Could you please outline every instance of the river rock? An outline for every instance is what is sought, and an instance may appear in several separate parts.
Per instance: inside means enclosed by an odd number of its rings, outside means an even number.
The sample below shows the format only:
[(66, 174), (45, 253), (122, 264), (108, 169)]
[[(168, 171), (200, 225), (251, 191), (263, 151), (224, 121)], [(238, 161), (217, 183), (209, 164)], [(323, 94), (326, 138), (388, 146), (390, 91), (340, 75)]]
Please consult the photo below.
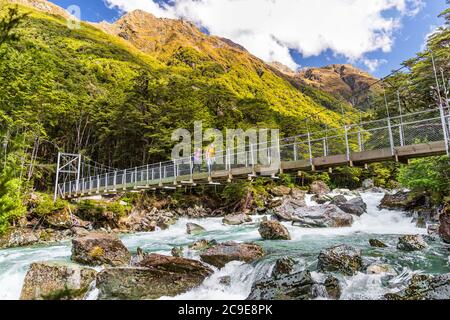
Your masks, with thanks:
[(228, 263), (232, 261), (242, 261), (248, 263), (250, 263), (264, 256), (264, 252), (260, 245), (252, 244), (240, 244), (233, 242), (226, 242), (215, 246), (208, 249), (200, 254), (201, 259), (205, 262), (218, 268), (222, 268)]
[(312, 278), (309, 271), (304, 271), (293, 274), (286, 274), (276, 278), (263, 279), (253, 284), (250, 295), (246, 300), (309, 300), (314, 298), (313, 289), (315, 282)]
[(261, 236), (264, 240), (291, 240), (291, 237), (289, 232), (286, 227), (283, 226), (280, 222), (276, 221), (265, 221), (261, 222), (258, 230)]
[(127, 265), (130, 261), (131, 256), (128, 250), (117, 236), (101, 233), (92, 233), (84, 237), (78, 238), (72, 240), (72, 254), (71, 259), (76, 262), (83, 264), (94, 266), (106, 265), (113, 266), (120, 266)]
[(197, 235), (206, 231), (203, 227), (197, 224), (193, 223), (187, 223), (186, 226), (187, 234), (192, 235)]
[(340, 272), (346, 275), (353, 275), (362, 269), (363, 265), (361, 254), (361, 250), (355, 248), (347, 245), (340, 245), (334, 247), (322, 250), (319, 255), (318, 260), (318, 267), (319, 271)]
[(47, 225), (53, 228), (60, 229), (69, 229), (73, 226), (73, 222), (72, 217), (70, 213), (67, 209), (64, 209), (45, 216), (44, 221)]
[(387, 294), (384, 296), (388, 300), (450, 300), (450, 274), (442, 274), (440, 275), (414, 275), (410, 281), (407, 288), (400, 292)]
[(294, 215), (291, 216), (291, 220), (294, 225), (306, 228), (329, 228), (350, 227), (353, 223), (353, 218), (351, 214), (346, 213), (337, 207), (337, 206), (329, 204), (331, 205), (302, 208), (297, 209)]
[(273, 188), (270, 191), (273, 195), (278, 197), (287, 196), (291, 194), (292, 189), (288, 187), (284, 186), (277, 186)]
[(280, 277), (280, 276), (292, 273), (294, 269), (295, 262), (292, 258), (288, 257), (280, 259), (278, 259), (275, 264), (272, 273), (272, 277), (277, 278), (275, 277)]
[(26, 274), (20, 298), (22, 300), (69, 300), (82, 299), (87, 292), (91, 284), (95, 279), (97, 273), (95, 270), (70, 263), (60, 262), (38, 262), (31, 264)]
[(325, 182), (318, 180), (319, 181), (314, 181), (310, 186), (310, 193), (317, 195), (324, 195), (328, 193), (330, 193), (330, 189), (326, 184)]
[(405, 235), (407, 236), (400, 237), (398, 243), (397, 248), (402, 251), (419, 251), (424, 249), (428, 247), (427, 243), (426, 243), (421, 235)]
[(347, 203), (348, 200), (347, 199), (344, 195), (338, 195), (334, 197), (333, 198), (330, 203), (330, 204), (334, 204), (334, 205), (338, 206), (342, 204)]
[(447, 205), (444, 209), (440, 216), (440, 220), (439, 235), (443, 241), (450, 244), (450, 205)]
[(357, 198), (352, 199), (344, 203), (339, 204), (338, 207), (344, 212), (358, 216), (360, 216), (367, 212), (367, 205), (366, 205), (361, 197), (357, 197)]
[(131, 231), (138, 232), (151, 232), (155, 231), (158, 227), (164, 230), (168, 228), (172, 225), (177, 222), (177, 216), (173, 212), (156, 208), (154, 206), (151, 210), (134, 208), (131, 212), (130, 215), (120, 221), (124, 228)]
[(374, 188), (375, 187), (374, 180), (372, 179), (365, 179), (362, 183), (362, 188), (367, 190), (368, 189)]
[(374, 263), (367, 267), (366, 272), (368, 274), (395, 274), (395, 271), (392, 266), (388, 264), (378, 263)]
[(243, 214), (233, 215), (228, 215), (223, 218), (222, 223), (228, 225), (233, 225), (231, 226), (240, 225), (246, 223), (252, 222), (252, 218), (251, 217), (247, 215), (242, 213)]
[(333, 198), (331, 196), (325, 195), (315, 195), (310, 199), (320, 205), (325, 204), (328, 202), (332, 201)]
[(137, 265), (138, 267), (153, 268), (159, 270), (177, 273), (178, 274), (184, 274), (189, 276), (196, 277), (203, 280), (212, 273), (211, 269), (199, 261), (177, 257), (168, 256), (157, 254), (147, 254), (141, 262)]
[(173, 249), (172, 247), (171, 253), (173, 257), (183, 257), (183, 251), (184, 251), (182, 247), (174, 247)]
[(172, 297), (188, 291), (200, 285), (212, 272), (212, 270), (198, 261), (154, 254), (149, 254), (141, 261), (137, 267), (131, 267), (109, 268), (102, 271), (97, 275), (97, 287), (99, 290), (99, 299), (110, 300), (134, 300), (157, 299), (163, 296), (167, 296)]
[(203, 239), (199, 240), (190, 245), (189, 244), (189, 249), (197, 251), (203, 251), (208, 249), (212, 247), (213, 246), (217, 245), (217, 241), (215, 240), (210, 240)]
[(144, 259), (146, 254), (144, 252), (142, 248), (138, 247), (136, 251), (136, 254), (131, 257), (130, 264), (132, 266), (136, 266)]
[(384, 243), (381, 241), (377, 239), (371, 239), (370, 238), (369, 243), (371, 247), (380, 248), (387, 248), (388, 246)]
[(328, 297), (328, 298), (332, 299), (337, 300), (340, 298), (342, 291), (339, 280), (335, 277), (331, 276), (328, 276), (325, 281), (324, 284)]
[[(302, 189), (294, 188), (291, 191), (291, 198), (297, 200), (301, 200), (305, 201), (306, 195), (306, 191), (300, 190)], [(306, 203), (305, 204), (306, 206)]]
[(231, 282), (231, 276), (224, 276), (220, 278), (219, 281), (220, 284), (226, 286), (230, 286)]

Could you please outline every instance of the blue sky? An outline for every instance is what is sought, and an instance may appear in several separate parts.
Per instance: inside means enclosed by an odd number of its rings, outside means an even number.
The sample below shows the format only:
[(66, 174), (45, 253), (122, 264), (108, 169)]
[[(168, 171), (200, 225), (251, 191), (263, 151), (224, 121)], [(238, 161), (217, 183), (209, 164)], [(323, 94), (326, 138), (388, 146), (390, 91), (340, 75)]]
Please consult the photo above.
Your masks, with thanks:
[[(298, 17), (290, 13), (285, 0), (272, 0), (280, 4), (255, 11), (249, 6), (254, 0), (247, 0), (248, 6), (243, 6), (240, 14), (236, 14), (236, 8), (231, 8), (232, 22), (226, 21), (227, 10), (218, 6), (201, 7), (193, 0), (191, 6), (179, 6), (176, 11), (167, 13), (167, 16), (182, 16), (204, 26), (214, 34), (227, 37), (243, 45), (254, 54), (265, 60), (275, 60), (280, 61), (291, 67), (322, 66), (335, 63), (352, 63), (378, 77), (383, 77), (399, 67), (401, 62), (409, 58), (422, 49), (426, 36), (437, 26), (442, 25), (443, 21), (436, 16), (446, 8), (445, 0), (385, 0), (388, 6), (391, 2), (411, 1), (413, 3), (420, 1), (424, 4), (416, 14), (406, 14), (397, 7), (390, 7), (386, 9), (373, 8), (374, 13), (362, 14), (359, 21), (355, 14), (351, 17), (341, 16), (337, 23), (342, 30), (342, 40), (327, 31), (334, 28), (332, 18), (336, 8), (330, 8), (330, 17), (323, 13), (315, 19), (317, 28), (323, 27), (325, 32), (317, 30), (321, 40), (308, 37), (308, 33), (297, 32), (292, 29), (304, 30), (303, 24), (298, 24), (300, 19), (307, 20), (309, 15), (314, 15), (314, 8), (307, 8), (297, 7)], [(64, 9), (74, 4), (80, 7), (82, 20), (96, 22), (104, 20), (112, 22), (119, 18), (124, 12), (137, 8), (141, 8), (161, 16), (159, 9), (149, 0), (50, 0)], [(355, 34), (355, 25), (368, 26), (363, 22), (369, 20), (381, 25), (379, 30), (366, 30), (367, 37), (383, 34), (378, 39), (366, 44), (364, 33)], [(237, 29), (230, 29), (230, 23), (252, 34), (251, 38), (238, 34)], [(269, 30), (276, 29), (273, 36), (259, 27), (267, 22)], [(253, 25), (249, 15), (250, 10), (253, 16), (261, 14), (261, 21), (256, 18)], [(397, 19), (397, 27), (387, 26), (392, 19)], [(276, 14), (269, 11), (281, 11), (281, 19), (275, 20)], [(361, 42), (360, 46), (345, 40), (354, 39)], [(355, 20), (355, 24), (346, 26), (346, 19)], [(337, 3), (342, 0), (328, 0), (330, 4)], [(245, 1), (229, 3), (238, 6)], [(220, 17), (222, 13), (225, 21), (221, 24)], [(279, 46), (280, 42), (293, 43)], [(351, 12), (354, 8), (346, 8), (346, 12)], [(292, 24), (286, 23), (292, 17)], [(267, 37), (277, 38), (275, 42)], [(367, 3), (373, 0), (363, 0)], [(214, 16), (219, 13), (219, 19)]]

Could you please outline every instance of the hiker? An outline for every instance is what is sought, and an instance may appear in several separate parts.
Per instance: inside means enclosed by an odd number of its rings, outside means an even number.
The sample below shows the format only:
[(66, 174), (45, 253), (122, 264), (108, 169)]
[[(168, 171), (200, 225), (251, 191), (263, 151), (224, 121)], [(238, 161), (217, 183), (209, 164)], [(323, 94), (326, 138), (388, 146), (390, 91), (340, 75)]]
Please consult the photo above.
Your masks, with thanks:
[(205, 153), (205, 158), (208, 169), (208, 173), (211, 175), (213, 163), (214, 163), (215, 152), (215, 148), (213, 144), (211, 144), (207, 149)]
[(198, 169), (199, 174), (201, 172), (202, 158), (202, 150), (199, 148), (197, 148), (194, 153), (193, 158), (192, 156), (193, 165), (192, 170), (192, 174)]

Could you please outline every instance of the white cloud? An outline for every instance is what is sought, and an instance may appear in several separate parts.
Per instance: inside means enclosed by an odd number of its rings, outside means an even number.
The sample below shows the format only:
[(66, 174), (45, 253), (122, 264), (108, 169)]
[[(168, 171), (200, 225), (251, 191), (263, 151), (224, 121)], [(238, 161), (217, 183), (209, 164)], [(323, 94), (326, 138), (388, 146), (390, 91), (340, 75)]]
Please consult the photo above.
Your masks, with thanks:
[(370, 72), (374, 72), (375, 71), (383, 64), (387, 63), (388, 61), (384, 59), (372, 59), (365, 58), (361, 59), (361, 61), (367, 68)]
[[(150, 12), (159, 17), (181, 17), (207, 29), (212, 34), (228, 38), (242, 45), (255, 55), (268, 62), (278, 61), (294, 69), (298, 68), (289, 51), (296, 50), (305, 57), (316, 56), (330, 49), (336, 55), (343, 56), (352, 62), (365, 60), (365, 54), (379, 50), (386, 52), (391, 51), (394, 41), (393, 31), (401, 27), (401, 21), (403, 17), (416, 15), (423, 6), (423, 0), (264, 0), (171, 0), (169, 5), (159, 5), (151, 0), (105, 0), (108, 5), (129, 11), (139, 8)], [(366, 64), (373, 66), (378, 63), (371, 62)], [(389, 15), (383, 13), (389, 11)]]

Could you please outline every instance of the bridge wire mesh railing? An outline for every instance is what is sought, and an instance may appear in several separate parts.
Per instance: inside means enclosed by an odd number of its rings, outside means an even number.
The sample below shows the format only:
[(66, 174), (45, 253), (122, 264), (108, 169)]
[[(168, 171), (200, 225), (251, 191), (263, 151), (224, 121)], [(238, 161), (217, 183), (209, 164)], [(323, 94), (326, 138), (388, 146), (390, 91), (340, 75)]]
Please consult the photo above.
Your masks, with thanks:
[(83, 177), (80, 181), (67, 181), (59, 185), (60, 195), (91, 193), (102, 190), (116, 191), (119, 187), (125, 189), (132, 187), (136, 188), (177, 182), (177, 178), (186, 178), (191, 183), (195, 175), (202, 174), (210, 176), (219, 171), (230, 171), (234, 169), (254, 167), (261, 164), (261, 158), (264, 158), (264, 165), (269, 167), (280, 162), (300, 161), (304, 160), (312, 162), (314, 158), (342, 155), (350, 156), (351, 153), (382, 149), (403, 147), (423, 143), (439, 142), (445, 139), (443, 123), (445, 121), (445, 130), (448, 138), (450, 131), (450, 110), (444, 110), (445, 116), (443, 122), (439, 109), (432, 109), (414, 113), (335, 128), (282, 139), (275, 145), (262, 147), (258, 144), (250, 146), (246, 146), (245, 150), (219, 150), (210, 166), (204, 157), (200, 163), (195, 163), (192, 157), (142, 166), (129, 169), (119, 170), (111, 168), (101, 174)]

